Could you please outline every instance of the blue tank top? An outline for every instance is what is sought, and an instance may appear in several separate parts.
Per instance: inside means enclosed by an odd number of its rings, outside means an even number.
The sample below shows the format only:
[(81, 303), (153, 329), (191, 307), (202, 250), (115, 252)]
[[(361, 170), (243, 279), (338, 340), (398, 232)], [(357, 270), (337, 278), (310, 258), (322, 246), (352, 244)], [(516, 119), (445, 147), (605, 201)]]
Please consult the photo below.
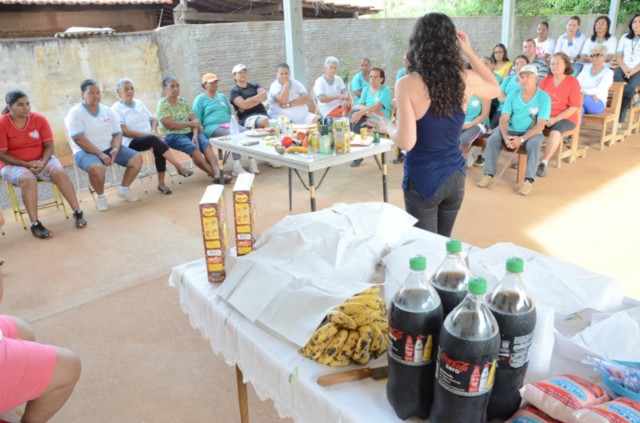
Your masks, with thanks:
[(465, 161), (460, 149), (460, 136), (466, 113), (461, 108), (455, 111), (450, 117), (437, 118), (430, 107), (423, 117), (416, 121), (417, 131), (417, 140), (412, 150), (406, 153), (404, 164), (404, 174), (402, 186), (404, 190), (408, 190), (409, 180), (413, 181), (424, 198), (432, 197), (451, 175), (459, 170), (466, 175)]

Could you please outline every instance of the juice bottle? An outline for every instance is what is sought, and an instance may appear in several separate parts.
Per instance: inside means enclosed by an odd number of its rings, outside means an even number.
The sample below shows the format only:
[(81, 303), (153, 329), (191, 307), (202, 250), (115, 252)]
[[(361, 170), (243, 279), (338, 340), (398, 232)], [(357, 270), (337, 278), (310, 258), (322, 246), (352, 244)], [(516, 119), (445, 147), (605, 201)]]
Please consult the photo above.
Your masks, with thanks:
[(461, 254), (462, 248), (461, 240), (451, 239), (446, 243), (446, 249), (447, 253), (443, 261), (440, 266), (432, 276), (430, 281), (438, 293), (443, 305), (443, 312), (445, 317), (467, 296), (467, 284), (471, 274)]
[(500, 336), (497, 323), (487, 305), (485, 297), (486, 289), (486, 282), (483, 278), (475, 277), (468, 282), (468, 295), (446, 318), (440, 333), (438, 351), (436, 362), (436, 379), (433, 404), (430, 419), (430, 423), (487, 423), (486, 411), (492, 389), (500, 342)]
[(388, 353), (389, 375), (387, 386), (387, 399), (400, 419), (405, 419), (415, 416), (425, 419), (429, 416), (433, 395), (435, 363), (434, 356), (437, 345), (437, 338), (442, 325), (442, 309), (439, 297), (427, 281), (425, 274), (426, 258), (421, 255), (410, 258), (410, 273), (405, 283), (394, 296), (389, 306), (389, 342)]
[(536, 323), (536, 307), (524, 284), (523, 277), (524, 263), (521, 258), (514, 257), (508, 259), (506, 263), (507, 272), (492, 294), (488, 295), (488, 305), (497, 321), (499, 326), (501, 337), (501, 343), (496, 372), (495, 383), (487, 411), (488, 419), (499, 418), (505, 419), (513, 415), (520, 406), (521, 398), (519, 391), (523, 384), (529, 361), (529, 350), (532, 344), (534, 331)]

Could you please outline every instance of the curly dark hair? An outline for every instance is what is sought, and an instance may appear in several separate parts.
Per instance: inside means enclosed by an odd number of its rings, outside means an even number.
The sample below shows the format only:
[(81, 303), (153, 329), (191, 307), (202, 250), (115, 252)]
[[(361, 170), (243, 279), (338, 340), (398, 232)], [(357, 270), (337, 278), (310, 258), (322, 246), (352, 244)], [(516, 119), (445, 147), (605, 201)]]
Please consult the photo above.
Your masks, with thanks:
[(464, 65), (459, 44), (457, 39), (455, 26), (449, 17), (440, 13), (429, 13), (418, 19), (416, 23), (409, 41), (409, 50), (407, 54), (408, 65), (407, 69), (408, 73), (415, 72), (419, 74), (428, 88), (431, 101), (431, 107), (437, 117), (448, 117), (463, 105), (465, 94), (465, 85), (462, 75)]

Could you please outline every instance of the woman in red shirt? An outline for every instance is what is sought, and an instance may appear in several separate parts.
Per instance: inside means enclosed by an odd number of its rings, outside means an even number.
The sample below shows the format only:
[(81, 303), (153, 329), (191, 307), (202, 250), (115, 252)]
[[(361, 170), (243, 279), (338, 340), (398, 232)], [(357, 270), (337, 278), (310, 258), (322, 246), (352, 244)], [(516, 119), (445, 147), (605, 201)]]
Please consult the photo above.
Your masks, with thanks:
[(50, 237), (52, 232), (45, 228), (39, 220), (37, 214), (37, 203), (38, 199), (37, 180), (48, 181), (56, 184), (73, 209), (74, 222), (77, 228), (83, 228), (87, 224), (79, 207), (78, 201), (71, 181), (60, 163), (53, 155), (54, 148), (53, 137), (50, 125), (44, 116), (30, 111), (30, 103), (26, 94), (21, 91), (16, 90), (8, 92), (5, 98), (7, 105), (0, 117), (0, 176), (16, 187), (21, 188), (23, 202), (31, 222), (31, 230), (33, 235), (42, 239)]
[(579, 125), (579, 111), (582, 107), (582, 97), (580, 84), (573, 74), (574, 70), (569, 58), (565, 53), (556, 53), (551, 57), (550, 66), (551, 74), (544, 78), (539, 84), (539, 88), (545, 91), (551, 97), (552, 105), (551, 116), (546, 125), (550, 131), (542, 160), (537, 169), (537, 176), (542, 177), (547, 176), (547, 165), (562, 141), (562, 133)]

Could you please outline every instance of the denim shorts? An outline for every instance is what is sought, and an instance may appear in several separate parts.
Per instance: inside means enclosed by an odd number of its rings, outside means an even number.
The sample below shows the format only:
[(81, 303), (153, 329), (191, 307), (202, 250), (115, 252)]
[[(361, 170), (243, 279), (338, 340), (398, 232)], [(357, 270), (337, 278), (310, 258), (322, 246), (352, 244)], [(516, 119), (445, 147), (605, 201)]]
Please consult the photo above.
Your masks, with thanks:
[[(19, 186), (19, 180), (22, 175), (33, 173), (27, 168), (22, 166), (10, 165), (5, 165), (0, 171), (0, 176), (14, 186)], [(55, 170), (62, 170), (63, 168), (59, 160), (52, 155), (41, 171), (37, 174), (35, 174), (36, 180), (49, 182), (51, 173)]]
[[(185, 134), (168, 134), (164, 136), (164, 140), (167, 145), (173, 149), (183, 152), (191, 156), (195, 152), (197, 147), (193, 140), (193, 131)], [(201, 132), (198, 132), (198, 142), (200, 151), (204, 152), (210, 145), (210, 143), (206, 136)]]
[[(98, 164), (104, 166), (104, 162), (97, 155), (81, 150), (74, 155), (74, 160), (77, 166), (86, 172), (93, 165)], [(123, 145), (121, 146), (115, 159), (115, 163), (126, 168), (130, 160), (140, 154), (136, 151)], [(111, 148), (102, 151), (109, 156)]]

